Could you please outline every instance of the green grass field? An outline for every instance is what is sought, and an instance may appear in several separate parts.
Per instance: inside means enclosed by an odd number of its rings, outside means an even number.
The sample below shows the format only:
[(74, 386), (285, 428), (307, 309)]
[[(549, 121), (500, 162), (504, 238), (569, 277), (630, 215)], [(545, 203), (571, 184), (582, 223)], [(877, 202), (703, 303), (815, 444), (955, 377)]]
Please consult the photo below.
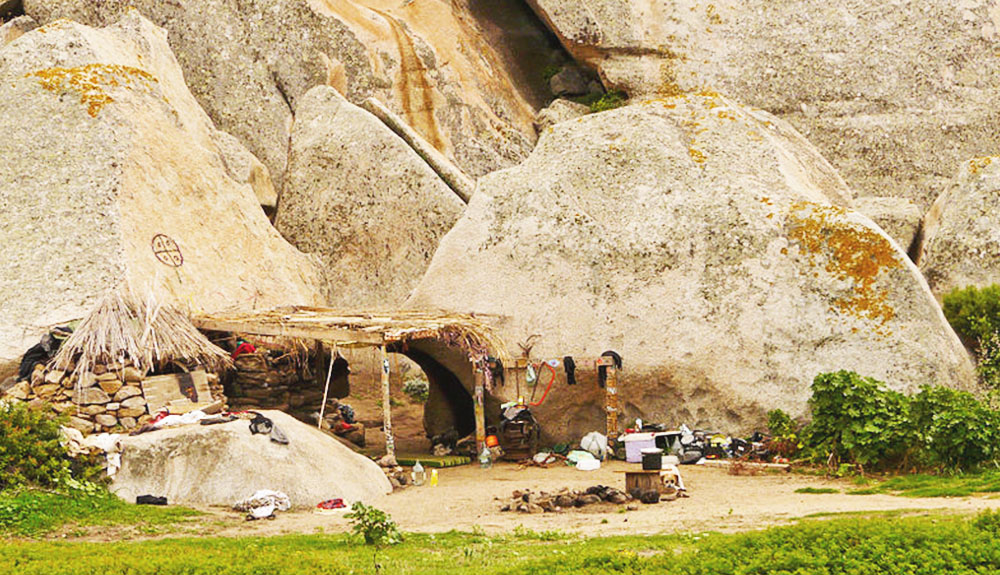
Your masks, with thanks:
[(848, 493), (862, 495), (866, 494), (883, 493), (909, 497), (958, 497), (979, 494), (1000, 493), (1000, 470), (988, 470), (975, 473), (935, 475), (921, 474), (895, 476), (870, 487), (848, 491)]
[[(503, 536), (488, 536), (481, 533), (449, 533), (437, 535), (407, 535), (405, 541), (380, 553), (381, 574), (425, 574), (606, 574), (611, 573), (684, 575), (735, 574), (813, 575), (850, 574), (919, 575), (993, 573), (1000, 571), (1000, 515), (983, 515), (978, 518), (925, 515), (912, 517), (840, 518), (804, 521), (796, 525), (740, 534), (692, 534), (644, 537), (634, 536), (588, 539), (551, 532), (537, 533), (522, 530)], [(352, 574), (375, 573), (372, 550), (350, 535), (300, 535), (268, 538), (186, 538), (114, 543), (11, 541), (0, 543), (0, 574), (37, 575), (82, 574), (253, 574)]]

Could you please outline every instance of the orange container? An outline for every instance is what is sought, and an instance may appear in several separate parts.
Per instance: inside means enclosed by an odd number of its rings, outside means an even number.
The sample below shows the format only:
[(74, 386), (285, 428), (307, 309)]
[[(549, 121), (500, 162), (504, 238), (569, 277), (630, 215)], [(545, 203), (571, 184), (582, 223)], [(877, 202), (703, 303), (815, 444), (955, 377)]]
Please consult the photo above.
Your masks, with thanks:
[(486, 446), (491, 448), (498, 446), (498, 439), (496, 435), (488, 435), (485, 439)]

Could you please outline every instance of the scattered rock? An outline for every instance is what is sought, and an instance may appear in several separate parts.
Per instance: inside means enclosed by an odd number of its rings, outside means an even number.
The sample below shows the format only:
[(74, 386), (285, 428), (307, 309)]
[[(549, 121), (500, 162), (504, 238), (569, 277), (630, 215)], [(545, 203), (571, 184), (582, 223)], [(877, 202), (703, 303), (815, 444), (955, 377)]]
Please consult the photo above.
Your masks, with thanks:
[(57, 384), (43, 384), (43, 385), (34, 387), (33, 390), (36, 396), (45, 400), (51, 399), (55, 395), (57, 390), (61, 389), (61, 386)]

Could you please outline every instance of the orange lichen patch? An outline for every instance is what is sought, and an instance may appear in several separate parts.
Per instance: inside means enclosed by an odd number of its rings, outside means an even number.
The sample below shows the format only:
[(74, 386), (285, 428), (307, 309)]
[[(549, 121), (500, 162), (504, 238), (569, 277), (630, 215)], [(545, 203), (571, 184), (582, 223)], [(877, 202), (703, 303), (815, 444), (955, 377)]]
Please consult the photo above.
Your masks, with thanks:
[(80, 95), (80, 103), (86, 105), (88, 113), (91, 117), (95, 117), (105, 105), (114, 101), (107, 91), (108, 88), (120, 87), (137, 88), (151, 92), (153, 83), (157, 82), (155, 77), (142, 69), (121, 65), (92, 64), (84, 66), (67, 68), (56, 67), (31, 72), (24, 77), (36, 77), (43, 89), (54, 92), (74, 92)]
[(845, 219), (846, 211), (841, 208), (796, 201), (790, 208), (788, 237), (799, 245), (802, 251), (808, 255), (810, 265), (817, 265), (824, 260), (824, 270), (839, 279), (852, 283), (852, 295), (836, 300), (831, 309), (845, 314), (877, 323), (876, 333), (885, 333), (885, 326), (894, 316), (894, 311), (888, 300), (888, 289), (877, 287), (876, 282), (885, 271), (902, 267), (900, 258), (888, 240), (877, 232), (861, 225), (852, 223)]
[(974, 175), (991, 164), (994, 157), (986, 156), (984, 157), (978, 157), (973, 159), (969, 161), (969, 169), (970, 173)]
[(693, 161), (699, 164), (703, 164), (706, 160), (706, 157), (704, 153), (694, 148), (689, 148), (689, 154)]

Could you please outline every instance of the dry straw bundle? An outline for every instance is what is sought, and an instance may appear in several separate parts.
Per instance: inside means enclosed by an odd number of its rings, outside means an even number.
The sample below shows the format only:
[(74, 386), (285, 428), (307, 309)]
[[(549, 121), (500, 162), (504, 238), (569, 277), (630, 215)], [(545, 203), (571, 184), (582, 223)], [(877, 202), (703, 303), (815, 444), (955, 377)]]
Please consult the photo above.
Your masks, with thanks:
[(79, 375), (93, 370), (96, 365), (130, 362), (144, 374), (161, 368), (173, 361), (192, 363), (217, 371), (232, 366), (228, 354), (210, 341), (194, 327), (185, 313), (173, 307), (157, 302), (151, 293), (145, 300), (136, 297), (128, 288), (120, 287), (111, 290), (100, 299), (93, 310), (80, 323), (75, 331), (63, 344), (53, 360), (54, 368), (66, 371), (73, 365), (73, 375), (79, 382)]

